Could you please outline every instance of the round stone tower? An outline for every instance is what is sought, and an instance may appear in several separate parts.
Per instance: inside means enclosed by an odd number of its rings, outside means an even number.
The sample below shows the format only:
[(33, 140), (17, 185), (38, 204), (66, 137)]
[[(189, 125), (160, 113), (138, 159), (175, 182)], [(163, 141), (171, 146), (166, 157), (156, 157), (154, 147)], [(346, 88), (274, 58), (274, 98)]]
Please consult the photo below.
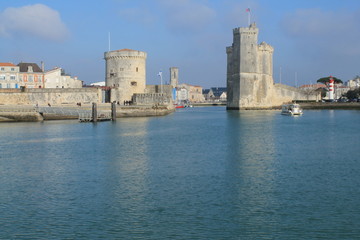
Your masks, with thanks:
[(112, 88), (111, 95), (111, 101), (118, 101), (121, 103), (124, 101), (131, 101), (133, 93), (144, 93), (146, 85), (146, 60), (147, 54), (144, 52), (128, 49), (122, 49), (113, 51), (105, 52), (104, 56), (106, 63), (106, 75), (105, 77), (107, 86)]

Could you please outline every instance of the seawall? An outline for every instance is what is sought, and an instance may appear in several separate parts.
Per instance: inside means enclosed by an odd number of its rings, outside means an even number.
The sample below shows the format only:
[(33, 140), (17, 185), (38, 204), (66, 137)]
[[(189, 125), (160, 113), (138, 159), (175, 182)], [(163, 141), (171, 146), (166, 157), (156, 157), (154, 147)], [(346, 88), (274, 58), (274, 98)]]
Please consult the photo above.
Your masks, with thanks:
[[(42, 112), (38, 112), (37, 108), (32, 105), (8, 105), (4, 106), (0, 106), (0, 122), (34, 122), (48, 120), (68, 120), (72, 119), (74, 120), (79, 119), (79, 115), (69, 115), (50, 113)], [(149, 106), (145, 105), (139, 106), (122, 106), (116, 105), (116, 118), (135, 117), (141, 117), (164, 116), (173, 113), (175, 110), (175, 108), (164, 106)], [(55, 105), (48, 108), (61, 108), (69, 110), (91, 110), (91, 104), (85, 104), (80, 107), (72, 104), (73, 105)], [(109, 113), (111, 112), (111, 105), (108, 103), (104, 103), (102, 104), (98, 104), (98, 112)]]
[(99, 88), (60, 88), (38, 89), (0, 89), (0, 105), (8, 105), (17, 104), (22, 105), (33, 104), (37, 104), (41, 105), (50, 103), (51, 105), (55, 104), (78, 103), (76, 102), (86, 103), (97, 102), (101, 102), (102, 98), (102, 90)]

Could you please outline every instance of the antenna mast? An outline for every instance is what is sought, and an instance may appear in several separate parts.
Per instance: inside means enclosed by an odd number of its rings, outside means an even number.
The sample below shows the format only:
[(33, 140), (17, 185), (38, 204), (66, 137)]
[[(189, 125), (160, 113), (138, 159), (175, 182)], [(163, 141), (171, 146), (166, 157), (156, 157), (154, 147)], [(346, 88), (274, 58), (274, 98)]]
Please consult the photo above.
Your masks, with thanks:
[(108, 50), (109, 52), (111, 48), (110, 45), (111, 47), (110, 42), (111, 44), (110, 39), (110, 31), (108, 34)]

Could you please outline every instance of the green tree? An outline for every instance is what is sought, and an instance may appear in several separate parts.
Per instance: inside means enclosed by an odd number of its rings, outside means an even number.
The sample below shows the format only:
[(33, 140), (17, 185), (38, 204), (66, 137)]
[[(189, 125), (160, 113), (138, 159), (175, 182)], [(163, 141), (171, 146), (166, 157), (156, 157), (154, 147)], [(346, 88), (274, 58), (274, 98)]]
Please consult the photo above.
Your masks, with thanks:
[[(317, 80), (318, 83), (322, 83), (326, 85), (327, 85), (328, 82), (329, 84), (331, 76), (328, 77), (324, 77)], [(334, 83), (337, 84), (341, 83), (342, 85), (343, 81), (335, 77), (331, 77), (334, 79)]]
[(360, 97), (360, 89), (358, 88), (354, 90), (350, 90), (346, 93), (346, 97), (349, 99), (355, 99)]

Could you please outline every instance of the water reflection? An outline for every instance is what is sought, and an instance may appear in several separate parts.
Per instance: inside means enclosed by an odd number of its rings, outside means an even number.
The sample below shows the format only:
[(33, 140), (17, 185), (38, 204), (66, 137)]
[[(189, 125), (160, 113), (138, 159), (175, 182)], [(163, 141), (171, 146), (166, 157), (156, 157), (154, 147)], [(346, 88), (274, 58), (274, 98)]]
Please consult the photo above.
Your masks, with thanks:
[(237, 211), (238, 215), (236, 220), (240, 231), (250, 236), (253, 231), (261, 232), (269, 232), (269, 228), (274, 228), (273, 223), (279, 220), (272, 214), (274, 201), (273, 194), (275, 190), (274, 182), (276, 177), (275, 175), (276, 153), (274, 143), (274, 134), (273, 130), (274, 120), (277, 112), (269, 111), (242, 111), (238, 112), (228, 112), (228, 123), (226, 127), (228, 142), (227, 156), (229, 181), (233, 192), (233, 202), (237, 202)]
[(122, 119), (117, 121), (112, 131), (108, 136), (114, 135), (114, 137), (107, 139), (108, 150), (111, 151), (109, 164), (105, 178), (107, 184), (112, 184), (109, 186), (103, 186), (109, 191), (106, 199), (111, 201), (107, 203), (107, 210), (103, 216), (113, 216), (112, 218), (118, 220), (113, 222), (108, 227), (110, 232), (121, 233), (137, 232), (141, 226), (141, 222), (144, 221), (144, 214), (146, 211), (146, 197), (148, 194), (148, 173), (149, 169), (148, 154), (148, 136), (149, 118), (137, 118), (135, 119)]

